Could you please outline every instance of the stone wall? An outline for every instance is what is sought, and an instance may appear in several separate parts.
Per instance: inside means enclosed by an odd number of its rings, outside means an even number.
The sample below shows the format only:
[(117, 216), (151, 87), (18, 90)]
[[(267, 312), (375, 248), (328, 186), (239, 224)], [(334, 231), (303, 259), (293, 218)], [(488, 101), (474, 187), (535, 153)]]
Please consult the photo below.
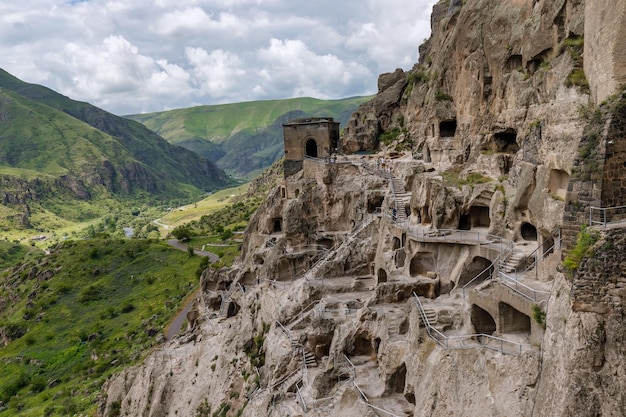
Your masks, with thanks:
[(563, 246), (568, 249), (575, 244), (577, 234), (582, 224), (589, 224), (590, 207), (612, 207), (626, 205), (626, 91), (588, 115), (589, 122), (578, 145), (578, 155), (573, 165), (568, 187), (563, 217)]
[(615, 229), (602, 232), (602, 237), (596, 244), (594, 248), (594, 256), (584, 259), (574, 277), (571, 294), (574, 311), (584, 311), (602, 313), (608, 313), (614, 308), (621, 306), (626, 299), (626, 259), (623, 255), (626, 251), (626, 235), (623, 229)]
[(615, 93), (620, 85), (626, 84), (626, 24), (626, 0), (594, 0), (585, 2), (585, 50), (584, 69), (591, 88), (592, 97), (596, 103), (600, 103), (609, 96)]
[(611, 120), (607, 130), (605, 149), (606, 156), (603, 179), (601, 199), (604, 207), (613, 207), (626, 205), (626, 93), (622, 93), (615, 102), (611, 103), (613, 107), (611, 113)]

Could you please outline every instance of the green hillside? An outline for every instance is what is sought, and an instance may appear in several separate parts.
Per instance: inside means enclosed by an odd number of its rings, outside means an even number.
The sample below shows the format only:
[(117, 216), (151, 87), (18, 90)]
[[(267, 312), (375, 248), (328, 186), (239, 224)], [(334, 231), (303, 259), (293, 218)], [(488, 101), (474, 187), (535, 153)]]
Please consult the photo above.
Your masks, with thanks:
[(198, 282), (198, 270), (202, 259), (174, 249), (162, 243), (144, 240), (108, 240), (94, 239), (83, 241), (67, 241), (50, 254), (0, 274), (0, 362), (2, 366), (0, 377), (0, 416), (53, 416), (94, 415), (100, 389), (107, 377), (122, 367), (137, 363), (159, 342), (166, 326), (181, 307), (186, 296), (192, 293)]
[(171, 144), (138, 122), (116, 116), (86, 103), (74, 101), (43, 86), (25, 83), (0, 69), (0, 191), (0, 231), (9, 231), (16, 228), (48, 230), (50, 221), (60, 224), (66, 221), (83, 221), (100, 216), (106, 211), (104, 200), (125, 201), (127, 206), (144, 203), (168, 205), (201, 197), (204, 193), (234, 184), (226, 174), (207, 159), (186, 149)]
[(126, 116), (146, 125), (170, 142), (193, 150), (213, 161), (228, 173), (238, 177), (252, 178), (283, 156), (282, 123), (295, 118), (322, 116), (331, 116), (344, 125), (361, 103), (366, 101), (371, 97), (355, 97), (338, 100), (321, 100), (310, 98), (300, 98), (204, 106), (154, 113)]

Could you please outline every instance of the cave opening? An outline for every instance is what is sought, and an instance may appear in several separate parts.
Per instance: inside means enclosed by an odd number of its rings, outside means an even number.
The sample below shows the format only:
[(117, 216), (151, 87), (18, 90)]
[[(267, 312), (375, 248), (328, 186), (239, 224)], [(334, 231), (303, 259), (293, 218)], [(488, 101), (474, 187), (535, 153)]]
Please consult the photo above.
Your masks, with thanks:
[(503, 333), (530, 333), (531, 327), (530, 317), (528, 315), (524, 314), (508, 304), (500, 301), (498, 308), (499, 308), (500, 330)]
[(481, 308), (476, 305), (472, 305), (470, 314), (471, 322), (475, 329), (477, 333), (481, 334), (485, 334), (492, 335), (496, 330), (496, 323), (492, 316), (485, 310)]
[(387, 282), (387, 274), (385, 270), (381, 268), (378, 271), (377, 275), (378, 279), (378, 284)]
[(525, 222), (521, 225), (520, 229), (520, 233), (522, 238), (527, 241), (537, 241), (538, 236), (536, 227), (529, 223)]
[(306, 141), (305, 149), (306, 155), (307, 156), (316, 158), (317, 156), (318, 158), (318, 149), (316, 141), (314, 139), (310, 139)]
[(477, 285), (488, 279), (494, 271), (493, 263), (489, 259), (479, 256), (475, 256), (472, 260), (470, 264), (464, 267), (459, 278), (456, 287), (463, 287), (471, 281), (473, 285)]
[(493, 144), (496, 152), (507, 153), (515, 153), (519, 150), (519, 146), (517, 142), (517, 133), (515, 129), (509, 128), (503, 131), (497, 132), (493, 135)]
[(457, 123), (455, 118), (450, 120), (445, 120), (441, 121), (439, 127), (440, 137), (454, 137), (456, 132), (457, 127)]
[(418, 275), (426, 276), (428, 272), (433, 272), (436, 270), (435, 261), (433, 253), (429, 252), (417, 252), (411, 260), (409, 270), (410, 268), (410, 275), (413, 277), (420, 276)]
[(273, 219), (272, 220), (272, 232), (275, 233), (280, 233), (282, 230), (282, 218), (275, 218)]

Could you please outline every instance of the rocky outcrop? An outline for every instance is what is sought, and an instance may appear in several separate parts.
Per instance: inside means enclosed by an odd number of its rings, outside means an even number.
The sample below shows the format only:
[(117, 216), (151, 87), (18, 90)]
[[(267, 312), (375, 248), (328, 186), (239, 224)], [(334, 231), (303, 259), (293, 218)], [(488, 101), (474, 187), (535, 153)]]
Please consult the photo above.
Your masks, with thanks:
[[(233, 268), (203, 273), (201, 293), (192, 312), (188, 334), (163, 346), (162, 354), (176, 359), (166, 361), (153, 354), (144, 364), (114, 377), (106, 385), (100, 413), (106, 415), (114, 402), (128, 415), (189, 415), (233, 406), (241, 416), (317, 415), (322, 416), (369, 416), (379, 412), (394, 415), (432, 416), (469, 415), (515, 416), (619, 415), (624, 408), (624, 362), (622, 242), (618, 232), (609, 232), (597, 250), (601, 257), (585, 261), (572, 283), (556, 270), (562, 256), (559, 236), (565, 207), (576, 206), (573, 193), (582, 151), (587, 147), (588, 108), (595, 105), (584, 83), (572, 83), (571, 75), (580, 68), (581, 38), (590, 9), (582, 0), (477, 1), (438, 3), (432, 11), (433, 36), (420, 49), (420, 61), (408, 74), (400, 70), (380, 77), (378, 96), (354, 114), (343, 138), (343, 151), (378, 150), (378, 155), (341, 155), (336, 163), (304, 160), (302, 170), (274, 190), (251, 219), (244, 238), (242, 257)], [(622, 177), (615, 172), (623, 152), (604, 152), (609, 140), (624, 142), (620, 130), (611, 128), (610, 120), (621, 120), (615, 110), (607, 118), (598, 160), (602, 165), (594, 179), (618, 200)], [(248, 402), (238, 401), (244, 391)]]

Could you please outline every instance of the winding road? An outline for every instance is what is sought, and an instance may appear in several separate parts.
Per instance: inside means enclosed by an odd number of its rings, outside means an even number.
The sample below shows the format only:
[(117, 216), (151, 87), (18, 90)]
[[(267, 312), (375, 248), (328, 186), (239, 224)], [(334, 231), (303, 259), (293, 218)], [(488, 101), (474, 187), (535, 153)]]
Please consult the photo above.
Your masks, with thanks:
[[(208, 257), (210, 262), (216, 262), (220, 260), (219, 256), (211, 252), (199, 250), (194, 248), (194, 254), (200, 256), (204, 257)], [(188, 246), (176, 239), (167, 240), (167, 244), (179, 250), (187, 252), (188, 250)]]

